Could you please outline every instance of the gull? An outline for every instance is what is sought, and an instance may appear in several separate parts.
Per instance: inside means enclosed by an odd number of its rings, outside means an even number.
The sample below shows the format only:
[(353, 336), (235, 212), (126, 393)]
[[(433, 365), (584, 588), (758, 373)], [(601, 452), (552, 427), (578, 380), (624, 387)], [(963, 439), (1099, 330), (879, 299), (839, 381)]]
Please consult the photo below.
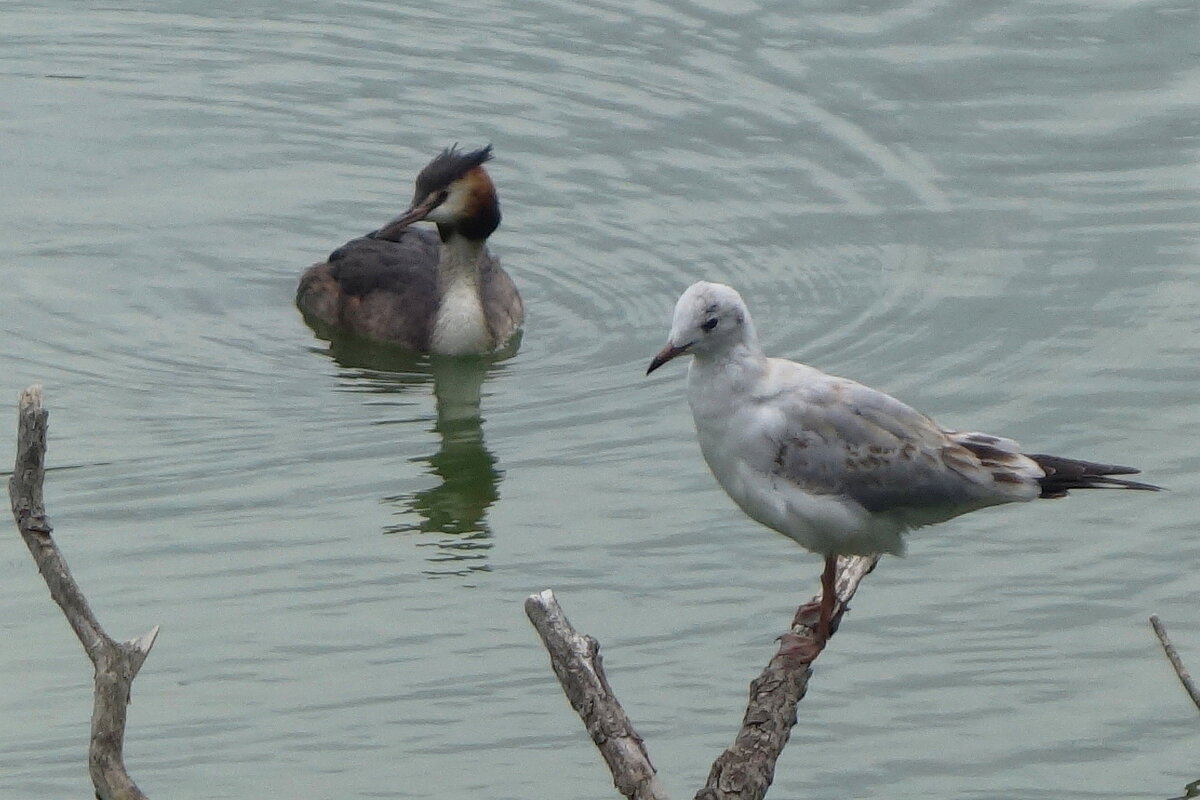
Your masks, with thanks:
[(651, 361), (646, 375), (680, 355), (692, 355), (686, 391), (703, 457), (720, 485), (749, 517), (825, 557), (814, 654), (828, 641), (835, 594), (836, 562), (838, 555), (903, 554), (906, 530), (944, 521), (987, 506), (1065, 496), (1070, 489), (1105, 488), (1156, 490), (1160, 487), (1112, 476), (1139, 473), (1136, 468), (1023, 452), (1014, 440), (982, 433), (948, 430), (897, 399), (859, 383), (790, 360), (767, 357), (760, 347), (747, 306), (737, 291), (723, 284), (700, 281), (689, 287), (678, 300), (666, 346)]

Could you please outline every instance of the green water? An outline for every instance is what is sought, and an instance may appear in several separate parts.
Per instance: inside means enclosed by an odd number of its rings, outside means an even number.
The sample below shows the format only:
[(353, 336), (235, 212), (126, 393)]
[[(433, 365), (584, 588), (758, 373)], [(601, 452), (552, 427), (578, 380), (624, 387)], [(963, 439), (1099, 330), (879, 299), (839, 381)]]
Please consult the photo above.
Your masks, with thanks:
[[(603, 764), (561, 695), (520, 605), (526, 594), (552, 586), (575, 624), (602, 641), (611, 679), (674, 797), (689, 797), (738, 726), (746, 688), (818, 576), (820, 560), (748, 521), (714, 484), (698, 454), (676, 365), (644, 378), (680, 290), (700, 277), (733, 283), (750, 303), (766, 348), (889, 391), (950, 425), (1010, 435), (1038, 451), (1133, 463), (1173, 491), (1155, 496), (1109, 493), (981, 512), (913, 535), (907, 559), (886, 559), (865, 585), (816, 674), (770, 796), (781, 798), (1172, 798), (1197, 777), (1195, 716), (1145, 623), (1158, 612), (1196, 669), (1197, 458), (1200, 72), (1196, 59), (1197, 8), (1187, 3), (632, 3), (514, 3), (411, 8), (361, 3), (169, 3), (152, 8), (11, 2), (0, 13), (0, 186), (0, 401), (40, 379), (52, 414), (47, 503), (59, 543), (108, 632), (125, 639), (160, 624), (163, 631), (134, 689), (126, 761), (152, 797), (615, 797)], [(497, 364), (448, 364), (325, 344), (303, 325), (290, 300), (303, 268), (403, 209), (418, 167), (451, 142), (492, 143), (505, 222), (491, 243), (522, 289), (529, 315), (519, 353)], [(13, 530), (0, 549), (0, 798), (90, 797), (85, 759), (90, 699), (89, 667)]]

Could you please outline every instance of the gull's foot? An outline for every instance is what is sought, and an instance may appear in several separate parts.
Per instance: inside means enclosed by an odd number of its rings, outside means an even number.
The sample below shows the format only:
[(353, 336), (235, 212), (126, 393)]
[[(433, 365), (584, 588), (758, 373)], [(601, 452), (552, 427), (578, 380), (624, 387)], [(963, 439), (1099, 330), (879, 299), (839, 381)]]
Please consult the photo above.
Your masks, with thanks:
[(779, 636), (780, 645), (778, 655), (789, 660), (794, 660), (800, 664), (808, 664), (815, 660), (824, 648), (826, 642), (791, 632)]
[[(792, 627), (806, 627), (820, 634), (821, 611), (819, 602), (811, 601), (799, 607), (792, 621)], [(829, 635), (832, 636), (839, 628), (841, 620), (841, 614), (829, 620)], [(851, 609), (846, 605), (843, 610), (843, 614)]]
[(792, 622), (792, 627), (803, 626), (815, 630), (819, 621), (820, 613), (820, 604), (818, 600), (813, 600), (800, 606), (796, 612)]

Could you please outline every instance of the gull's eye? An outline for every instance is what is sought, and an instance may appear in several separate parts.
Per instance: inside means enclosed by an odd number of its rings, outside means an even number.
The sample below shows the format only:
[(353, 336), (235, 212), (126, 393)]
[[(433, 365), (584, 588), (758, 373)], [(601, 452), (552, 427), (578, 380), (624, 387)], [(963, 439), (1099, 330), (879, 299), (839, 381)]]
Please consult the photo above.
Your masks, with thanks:
[(717, 327), (719, 319), (714, 317), (705, 321), (701, 326), (703, 330), (710, 331)]

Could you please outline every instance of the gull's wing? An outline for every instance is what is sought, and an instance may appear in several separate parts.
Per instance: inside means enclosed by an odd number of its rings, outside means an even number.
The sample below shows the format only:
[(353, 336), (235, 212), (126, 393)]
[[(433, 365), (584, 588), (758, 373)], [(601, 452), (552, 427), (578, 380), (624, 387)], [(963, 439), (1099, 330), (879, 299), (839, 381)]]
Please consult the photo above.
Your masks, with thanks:
[(1010, 440), (976, 433), (960, 433), (943, 430), (931, 419), (890, 396), (850, 380), (830, 376), (795, 362), (772, 359), (771, 373), (757, 401), (774, 410), (777, 424), (768, 426), (773, 460), (767, 471), (813, 495), (840, 495), (857, 503), (870, 512), (915, 512), (919, 519), (927, 510), (933, 518), (943, 518), (982, 506), (1036, 497), (1042, 470)]

